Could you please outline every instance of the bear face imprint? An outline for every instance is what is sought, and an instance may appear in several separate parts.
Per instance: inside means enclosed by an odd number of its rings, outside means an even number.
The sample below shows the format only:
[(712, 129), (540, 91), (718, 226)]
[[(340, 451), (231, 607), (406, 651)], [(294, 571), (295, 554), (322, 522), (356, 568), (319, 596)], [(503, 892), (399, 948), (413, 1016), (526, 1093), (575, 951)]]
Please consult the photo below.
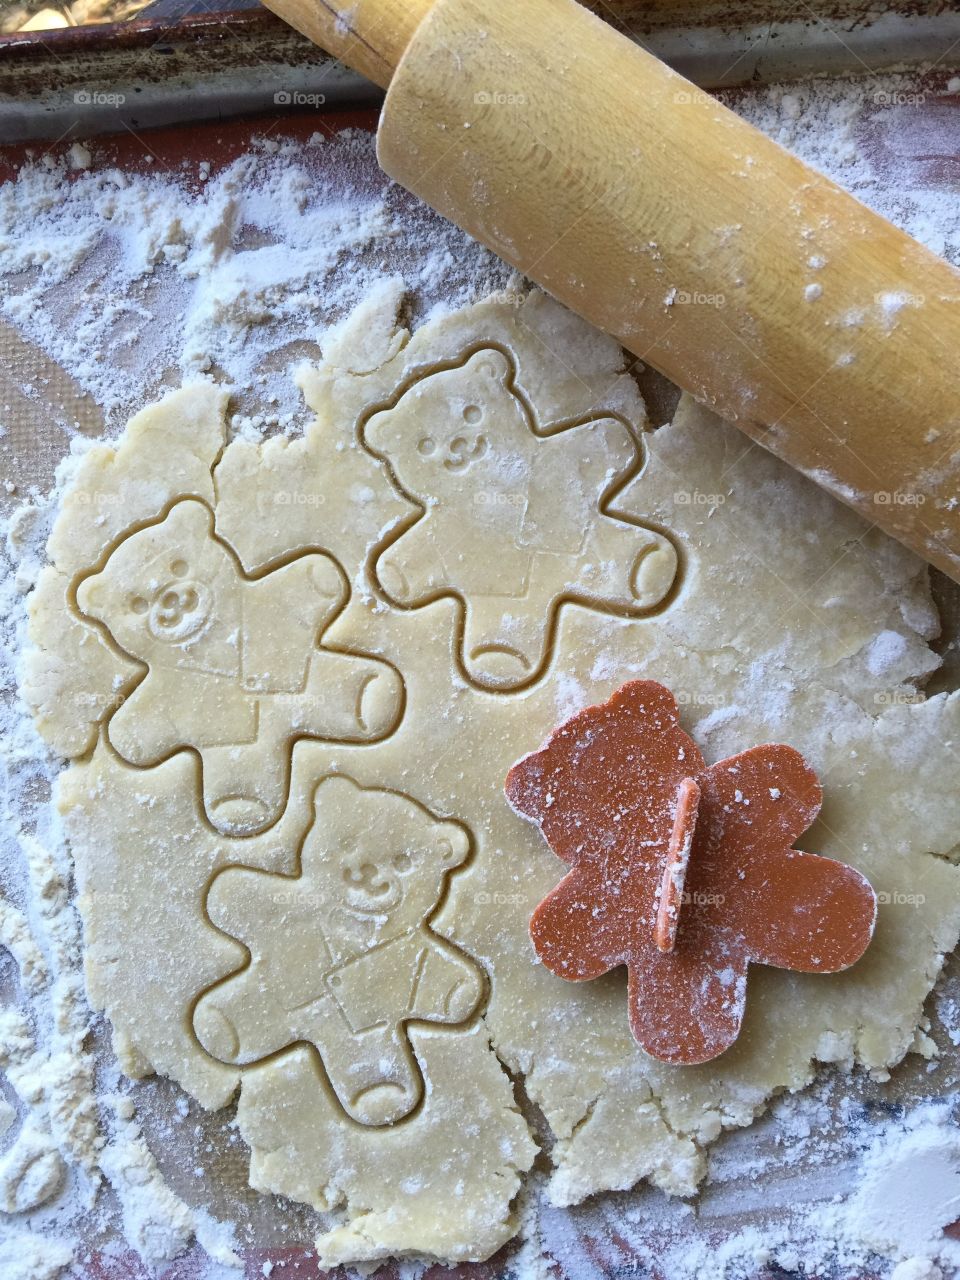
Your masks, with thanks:
[[(340, 774), (324, 777), (314, 791), (313, 821), (303, 840), (296, 874), (288, 877), (234, 865), (221, 870), (210, 885), (206, 906), (212, 924), (247, 947), (250, 962), (201, 993), (194, 1006), (191, 1023), (200, 1046), (214, 1058), (243, 1068), (304, 1041), (315, 1047), (334, 1095), (352, 1120), (367, 1125), (395, 1124), (413, 1112), (423, 1095), (423, 1083), (406, 1028), (408, 1020), (459, 1028), (475, 1015), (486, 989), (483, 971), (464, 951), (433, 931), (429, 922), (445, 900), (448, 874), (468, 859), (472, 843), (468, 832), (457, 820), (439, 818), (407, 794), (363, 786)], [(389, 1107), (367, 1105), (377, 1097), (391, 1099)]]
[(512, 355), (491, 346), (464, 357), (460, 363), (426, 372), (401, 391), (392, 405), (376, 409), (360, 424), (361, 443), (385, 463), (399, 491), (420, 510), (386, 533), (369, 559), (371, 579), (390, 604), (403, 609), (420, 609), (445, 596), (460, 603), (456, 661), (466, 680), (484, 691), (514, 693), (539, 678), (552, 658), (560, 609), (574, 605), (618, 617), (641, 619), (669, 608), (682, 572), (681, 558), (671, 535), (615, 505), (619, 494), (641, 474), (645, 447), (637, 430), (622, 417), (603, 413), (552, 425), (539, 422)]
[(160, 584), (149, 596), (137, 594), (131, 598), (129, 606), (132, 613), (144, 616), (147, 628), (154, 639), (164, 644), (182, 644), (199, 636), (210, 623), (214, 610), (211, 592), (203, 583), (185, 578), (188, 568), (185, 561), (177, 560), (171, 567), (171, 579)]
[(99, 624), (122, 651), (146, 666), (145, 676), (105, 718), (109, 743), (128, 764), (149, 768), (188, 747), (200, 756), (202, 801), (207, 819), (220, 833), (238, 838), (258, 834), (279, 819), (287, 802), (290, 761), (294, 743), (301, 738), (364, 743), (381, 740), (395, 729), (404, 711), (405, 681), (393, 665), (367, 654), (326, 648), (321, 637), (346, 604), (350, 592), (343, 569), (326, 552), (310, 551), (256, 577), (248, 577), (232, 549), (216, 533), (214, 511), (199, 499), (182, 498), (162, 517), (122, 537), (99, 569), (84, 576), (75, 589), (79, 617)]

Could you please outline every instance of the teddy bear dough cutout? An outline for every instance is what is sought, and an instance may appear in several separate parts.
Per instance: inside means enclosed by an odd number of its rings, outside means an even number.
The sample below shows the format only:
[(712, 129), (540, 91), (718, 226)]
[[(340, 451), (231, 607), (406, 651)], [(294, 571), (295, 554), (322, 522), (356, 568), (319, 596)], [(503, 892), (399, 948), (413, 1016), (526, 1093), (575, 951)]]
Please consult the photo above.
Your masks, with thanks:
[(385, 790), (363, 788), (345, 776), (328, 776), (315, 791), (313, 823), (305, 839), (298, 873), (292, 877), (238, 867), (227, 867), (213, 879), (207, 902), (208, 917), (222, 932), (241, 941), (249, 951), (249, 963), (202, 994), (194, 1009), (193, 1028), (202, 1048), (219, 1061), (244, 1067), (302, 1042), (314, 1046), (334, 1094), (349, 1117), (365, 1126), (397, 1123), (415, 1109), (423, 1095), (423, 1083), (406, 1030), (407, 1022), (458, 1025), (473, 1017), (485, 992), (482, 970), (459, 949), (430, 929), (429, 919), (438, 909), (448, 873), (467, 859), (471, 840), (459, 822), (439, 819), (410, 797)]
[(155, 766), (177, 751), (191, 747), (200, 756), (204, 807), (211, 825), (227, 836), (253, 835), (279, 819), (287, 801), (291, 744), (302, 736), (341, 742), (374, 742), (392, 733), (402, 715), (404, 690), (400, 674), (387, 662), (359, 654), (333, 651), (318, 644), (323, 632), (343, 608), (350, 594), (346, 578), (336, 561), (325, 553), (308, 553), (256, 578), (246, 577), (234, 553), (215, 535), (213, 511), (196, 499), (175, 502), (165, 517), (123, 539), (110, 554), (102, 569), (81, 581), (76, 598), (81, 614), (102, 624), (120, 649), (146, 667), (145, 675), (110, 718), (107, 733), (112, 746), (126, 762), (139, 767)]
[(425, 376), (408, 388), (393, 407), (376, 413), (364, 425), (363, 440), (370, 450), (387, 462), (398, 485), (418, 511), (394, 531), (375, 559), (374, 574), (387, 599), (400, 607), (417, 608), (443, 596), (459, 598), (463, 612), (458, 661), (473, 684), (491, 690), (517, 689), (535, 678), (546, 663), (559, 606), (568, 601), (625, 617), (642, 616), (665, 602), (679, 573), (677, 551), (667, 536), (630, 516), (606, 512), (607, 502), (640, 467), (640, 446), (622, 421), (608, 416), (541, 429), (516, 384), (511, 361), (498, 349), (482, 349), (458, 367)]

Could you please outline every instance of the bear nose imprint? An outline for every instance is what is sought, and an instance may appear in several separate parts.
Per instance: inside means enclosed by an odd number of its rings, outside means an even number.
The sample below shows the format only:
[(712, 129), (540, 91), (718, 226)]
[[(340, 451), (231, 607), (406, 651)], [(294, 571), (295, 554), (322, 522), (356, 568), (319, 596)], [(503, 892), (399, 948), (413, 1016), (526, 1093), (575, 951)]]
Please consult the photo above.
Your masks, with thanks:
[[(149, 606), (149, 628), (158, 639), (181, 641), (189, 639), (205, 625), (209, 611), (205, 606), (206, 594), (201, 587), (191, 581), (167, 582), (160, 587)], [(134, 612), (143, 612), (134, 605)], [(177, 567), (184, 562), (177, 562)]]
[(345, 866), (343, 873), (343, 877), (346, 883), (373, 897), (382, 897), (390, 892), (391, 884), (389, 880), (381, 876), (379, 870), (376, 865), (369, 862), (363, 862), (359, 867)]
[(181, 622), (186, 614), (194, 611), (198, 603), (198, 596), (194, 589), (188, 588), (168, 588), (162, 592), (156, 608), (156, 618), (162, 625), (176, 626)]

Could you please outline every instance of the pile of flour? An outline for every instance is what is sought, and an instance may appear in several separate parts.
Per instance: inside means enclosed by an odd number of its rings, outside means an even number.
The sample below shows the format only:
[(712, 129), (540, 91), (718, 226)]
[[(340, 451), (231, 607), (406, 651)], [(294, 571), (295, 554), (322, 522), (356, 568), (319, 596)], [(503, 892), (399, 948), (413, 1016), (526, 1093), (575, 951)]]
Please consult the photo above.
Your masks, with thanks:
[(18, 182), (0, 186), (0, 313), (68, 370), (103, 410), (108, 428), (117, 431), (137, 407), (195, 373), (212, 371), (240, 390), (243, 426), (291, 429), (303, 413), (287, 372), (289, 363), (316, 355), (325, 330), (389, 275), (402, 275), (424, 307), (462, 305), (508, 285), (512, 274), (502, 263), (386, 179), (378, 169), (370, 134), (353, 130), (300, 142), (263, 140), (215, 175), (209, 165), (136, 176), (96, 164), (96, 146), (40, 155), (23, 167)]
[[(99, 164), (96, 143), (35, 154), (16, 182), (0, 187), (0, 314), (66, 369), (102, 410), (108, 435), (116, 434), (133, 411), (191, 373), (210, 372), (237, 387), (234, 433), (296, 431), (305, 417), (288, 366), (318, 353), (327, 330), (361, 298), (402, 275), (415, 299), (411, 323), (494, 292), (519, 295), (523, 285), (498, 261), (379, 175), (369, 134), (349, 132), (297, 142), (264, 139), (233, 164), (131, 175)], [(0, 582), (0, 663), (3, 673), (0, 845), (0, 1272), (6, 1280), (38, 1280), (89, 1271), (92, 1249), (119, 1269), (129, 1249), (153, 1266), (193, 1248), (196, 1276), (237, 1275), (266, 1213), (280, 1223), (279, 1244), (309, 1240), (309, 1218), (273, 1201), (258, 1207), (214, 1193), (212, 1169), (230, 1166), (230, 1115), (218, 1122), (216, 1145), (197, 1110), (161, 1081), (132, 1087), (115, 1070), (106, 1027), (92, 1019), (84, 1001), (79, 926), (71, 900), (71, 868), (46, 801), (56, 771), (15, 699), (16, 657), (23, 635), (23, 598), (35, 580), (57, 496), (36, 493), (8, 519)], [(936, 1280), (960, 1267), (960, 1248), (942, 1229), (960, 1216), (960, 1130), (953, 1105), (924, 1098), (956, 1087), (952, 1066), (937, 1061), (932, 1038), (920, 1036), (917, 1048), (932, 1058), (898, 1088), (828, 1074), (802, 1096), (786, 1098), (752, 1129), (723, 1137), (711, 1152), (711, 1178), (697, 1203), (684, 1205), (645, 1188), (564, 1211), (545, 1206), (536, 1178), (523, 1194), (524, 1235), (511, 1264), (521, 1274), (593, 1276), (634, 1259), (675, 1279), (752, 1276), (772, 1264), (810, 1274), (860, 1275), (870, 1268), (901, 1280)], [(936, 159), (951, 155), (951, 102), (923, 114), (903, 99), (915, 90), (907, 77), (775, 86), (733, 103), (743, 114), (954, 262), (960, 262), (960, 203), (932, 177)], [(942, 1043), (959, 1041), (956, 994), (941, 987)], [(64, 451), (86, 447), (64, 418)], [(274, 1275), (304, 1274), (277, 1260)]]

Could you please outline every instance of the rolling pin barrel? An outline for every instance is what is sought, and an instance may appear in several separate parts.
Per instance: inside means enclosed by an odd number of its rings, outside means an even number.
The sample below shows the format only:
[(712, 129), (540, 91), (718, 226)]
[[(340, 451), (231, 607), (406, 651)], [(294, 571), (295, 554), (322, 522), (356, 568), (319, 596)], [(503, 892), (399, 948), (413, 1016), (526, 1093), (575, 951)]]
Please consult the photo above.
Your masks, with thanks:
[(271, 9), (387, 88), (377, 153), (387, 173), (649, 364), (956, 579), (960, 580), (960, 276), (949, 265), (571, 0), (370, 0), (339, 6), (313, 0), (267, 0)]

